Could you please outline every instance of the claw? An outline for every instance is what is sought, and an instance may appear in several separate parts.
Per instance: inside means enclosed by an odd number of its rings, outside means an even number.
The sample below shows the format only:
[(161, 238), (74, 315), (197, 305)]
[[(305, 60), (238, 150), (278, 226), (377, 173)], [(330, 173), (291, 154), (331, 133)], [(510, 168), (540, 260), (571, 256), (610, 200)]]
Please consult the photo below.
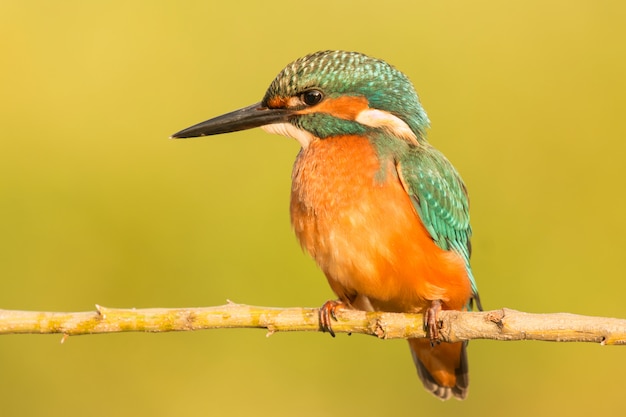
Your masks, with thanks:
[(329, 300), (320, 307), (319, 314), (319, 318), (320, 330), (323, 332), (328, 332), (333, 337), (335, 337), (335, 334), (332, 328), (331, 320), (337, 321), (336, 313), (335, 312), (337, 308), (343, 305), (343, 302), (336, 300)]
[(428, 334), (430, 341), (432, 347), (441, 343), (439, 336), (439, 325), (438, 314), (442, 309), (441, 300), (433, 300), (430, 307), (426, 311), (424, 315), (424, 327)]

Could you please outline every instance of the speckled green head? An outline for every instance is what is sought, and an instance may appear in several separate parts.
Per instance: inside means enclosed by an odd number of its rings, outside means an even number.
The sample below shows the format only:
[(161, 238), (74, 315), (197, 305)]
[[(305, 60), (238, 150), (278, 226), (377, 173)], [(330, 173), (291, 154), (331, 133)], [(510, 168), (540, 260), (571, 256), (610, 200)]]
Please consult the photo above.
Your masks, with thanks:
[(276, 98), (297, 97), (310, 90), (320, 90), (324, 97), (333, 98), (346, 95), (366, 98), (370, 108), (386, 111), (403, 120), (417, 136), (424, 137), (426, 129), (429, 125), (429, 120), (419, 101), (418, 95), (407, 76), (386, 62), (357, 52), (339, 51), (320, 51), (301, 58), (287, 65), (277, 76), (268, 89), (261, 104), (268, 106), (279, 103)]
[(404, 74), (385, 62), (356, 52), (336, 51), (321, 51), (303, 57), (286, 66), (272, 82), (261, 102), (217, 117), (198, 124), (174, 134), (173, 138), (183, 138), (212, 135), (259, 127), (267, 131), (295, 138), (304, 148), (316, 138), (323, 139), (333, 136), (353, 134), (371, 136), (384, 132), (391, 138), (397, 138), (416, 145), (425, 140), (425, 130), (429, 124), (427, 116), (410, 81)]

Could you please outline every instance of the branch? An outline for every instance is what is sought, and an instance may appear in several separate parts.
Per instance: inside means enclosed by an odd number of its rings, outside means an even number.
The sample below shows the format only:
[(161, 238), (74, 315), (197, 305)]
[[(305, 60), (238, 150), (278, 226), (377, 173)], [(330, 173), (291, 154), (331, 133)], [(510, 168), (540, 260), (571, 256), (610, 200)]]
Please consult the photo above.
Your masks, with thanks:
[[(230, 302), (226, 305), (213, 307), (170, 309), (118, 309), (96, 306), (96, 312), (39, 312), (8, 310), (0, 310), (0, 334), (62, 334), (66, 340), (66, 336), (121, 332), (157, 332), (186, 331), (221, 328), (263, 328), (268, 330), (268, 336), (278, 331), (319, 331), (318, 308), (274, 308), (243, 305)], [(626, 344), (626, 320), (620, 319), (585, 316), (566, 313), (546, 314), (533, 314), (506, 309), (483, 312), (440, 311), (441, 341), (453, 342), (477, 339), (506, 340), (534, 340), (568, 342), (593, 342), (612, 345)], [(337, 308), (337, 321), (333, 323), (334, 333), (357, 333), (373, 335), (382, 339), (427, 337), (423, 328), (423, 316), (419, 314), (368, 312)]]

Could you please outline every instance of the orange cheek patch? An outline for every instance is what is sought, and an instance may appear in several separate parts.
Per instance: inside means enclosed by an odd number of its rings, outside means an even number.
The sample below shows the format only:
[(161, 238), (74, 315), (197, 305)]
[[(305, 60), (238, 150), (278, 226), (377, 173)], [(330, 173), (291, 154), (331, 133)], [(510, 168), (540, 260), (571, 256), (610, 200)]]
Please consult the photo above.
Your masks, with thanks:
[(277, 96), (273, 96), (275, 97), (272, 97), (268, 100), (267, 105), (270, 108), (283, 108), (287, 107), (288, 103), (288, 98)]
[(267, 104), (269, 108), (292, 108), (302, 104), (301, 103), (298, 98), (294, 97), (287, 97), (275, 96), (268, 100)]
[(322, 113), (327, 113), (339, 118), (347, 120), (355, 120), (360, 112), (369, 107), (367, 99), (364, 97), (348, 96), (343, 96), (335, 98), (330, 98), (323, 101), (319, 104), (309, 108), (307, 108), (298, 112), (299, 114)]

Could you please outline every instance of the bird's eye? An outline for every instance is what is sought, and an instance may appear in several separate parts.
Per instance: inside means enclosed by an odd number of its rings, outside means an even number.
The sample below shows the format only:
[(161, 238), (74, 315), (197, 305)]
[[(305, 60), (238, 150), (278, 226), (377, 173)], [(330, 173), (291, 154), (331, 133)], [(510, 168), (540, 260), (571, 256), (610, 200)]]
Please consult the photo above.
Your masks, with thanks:
[(311, 106), (317, 104), (323, 99), (323, 95), (321, 91), (317, 90), (310, 90), (301, 94), (301, 99), (306, 105)]

